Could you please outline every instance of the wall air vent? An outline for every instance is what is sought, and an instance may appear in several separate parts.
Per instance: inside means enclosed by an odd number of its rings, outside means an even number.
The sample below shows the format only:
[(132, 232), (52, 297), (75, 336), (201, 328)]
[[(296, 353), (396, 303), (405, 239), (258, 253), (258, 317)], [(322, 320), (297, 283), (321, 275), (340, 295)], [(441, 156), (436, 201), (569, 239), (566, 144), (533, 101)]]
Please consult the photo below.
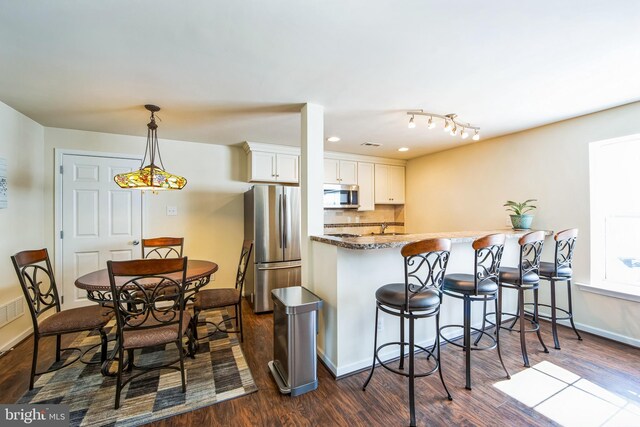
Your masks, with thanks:
[(5, 304), (0, 305), (0, 327), (2, 327), (16, 319), (24, 314), (24, 304), (23, 306), (24, 297), (19, 297)]
[(369, 142), (365, 142), (361, 144), (361, 146), (372, 147), (379, 147), (383, 145), (379, 143)]

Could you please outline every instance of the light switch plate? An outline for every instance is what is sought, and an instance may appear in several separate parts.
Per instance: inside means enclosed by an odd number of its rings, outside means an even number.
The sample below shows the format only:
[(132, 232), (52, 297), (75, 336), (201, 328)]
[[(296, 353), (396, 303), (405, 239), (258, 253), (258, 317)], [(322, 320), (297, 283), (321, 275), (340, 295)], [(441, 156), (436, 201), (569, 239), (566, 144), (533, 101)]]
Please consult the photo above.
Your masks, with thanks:
[(177, 206), (166, 206), (166, 215), (169, 216), (177, 216), (178, 214), (178, 210)]

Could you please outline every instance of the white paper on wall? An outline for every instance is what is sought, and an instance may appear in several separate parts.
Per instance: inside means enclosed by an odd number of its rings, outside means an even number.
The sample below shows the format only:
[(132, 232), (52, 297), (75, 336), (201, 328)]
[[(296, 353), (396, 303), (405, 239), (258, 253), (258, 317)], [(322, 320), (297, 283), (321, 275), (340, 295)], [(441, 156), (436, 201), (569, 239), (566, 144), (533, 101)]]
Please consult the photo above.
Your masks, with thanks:
[(6, 159), (0, 157), (0, 208), (7, 208), (8, 204), (8, 195), (7, 168)]

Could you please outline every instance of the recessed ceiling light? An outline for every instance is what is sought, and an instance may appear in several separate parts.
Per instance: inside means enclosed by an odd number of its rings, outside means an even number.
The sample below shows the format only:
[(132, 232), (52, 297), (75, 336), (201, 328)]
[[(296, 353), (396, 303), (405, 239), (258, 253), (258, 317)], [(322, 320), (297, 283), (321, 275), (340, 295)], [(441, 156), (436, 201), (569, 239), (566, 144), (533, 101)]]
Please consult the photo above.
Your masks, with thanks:
[(402, 147), (397, 150), (400, 152), (404, 152), (409, 151), (409, 148), (405, 147)]
[(341, 139), (339, 137), (335, 136), (330, 136), (332, 137), (328, 137), (327, 140), (329, 142), (339, 142)]

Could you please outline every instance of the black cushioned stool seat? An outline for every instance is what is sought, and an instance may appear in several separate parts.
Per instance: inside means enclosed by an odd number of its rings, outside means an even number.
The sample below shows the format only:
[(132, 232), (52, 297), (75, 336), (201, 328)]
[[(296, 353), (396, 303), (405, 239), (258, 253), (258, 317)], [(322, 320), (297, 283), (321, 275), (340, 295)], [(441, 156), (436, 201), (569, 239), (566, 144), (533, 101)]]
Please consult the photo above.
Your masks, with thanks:
[[(380, 303), (395, 307), (402, 307), (406, 304), (405, 297), (405, 283), (394, 283), (381, 286), (376, 292), (376, 300)], [(440, 303), (440, 298), (438, 292), (434, 290), (425, 290), (409, 300), (409, 305), (410, 309), (425, 310), (438, 307)]]
[[(463, 294), (474, 294), (475, 288), (474, 276), (470, 274), (451, 274), (445, 276), (444, 280), (443, 289), (446, 291), (452, 291)], [(498, 285), (491, 279), (480, 281), (478, 288), (478, 294), (494, 294), (498, 289)]]
[[(555, 264), (550, 262), (541, 262), (540, 265), (540, 271), (539, 269), (540, 276), (547, 278), (554, 277), (554, 272)], [(557, 275), (555, 277), (570, 278), (572, 277), (572, 269), (567, 266), (558, 267)]]
[[(499, 274), (500, 282), (512, 283), (516, 283), (520, 280), (519, 273), (520, 275), (519, 268), (509, 267), (500, 267)], [(533, 285), (539, 283), (539, 276), (534, 272), (528, 272), (523, 276), (523, 281), (525, 285), (529, 284)]]

